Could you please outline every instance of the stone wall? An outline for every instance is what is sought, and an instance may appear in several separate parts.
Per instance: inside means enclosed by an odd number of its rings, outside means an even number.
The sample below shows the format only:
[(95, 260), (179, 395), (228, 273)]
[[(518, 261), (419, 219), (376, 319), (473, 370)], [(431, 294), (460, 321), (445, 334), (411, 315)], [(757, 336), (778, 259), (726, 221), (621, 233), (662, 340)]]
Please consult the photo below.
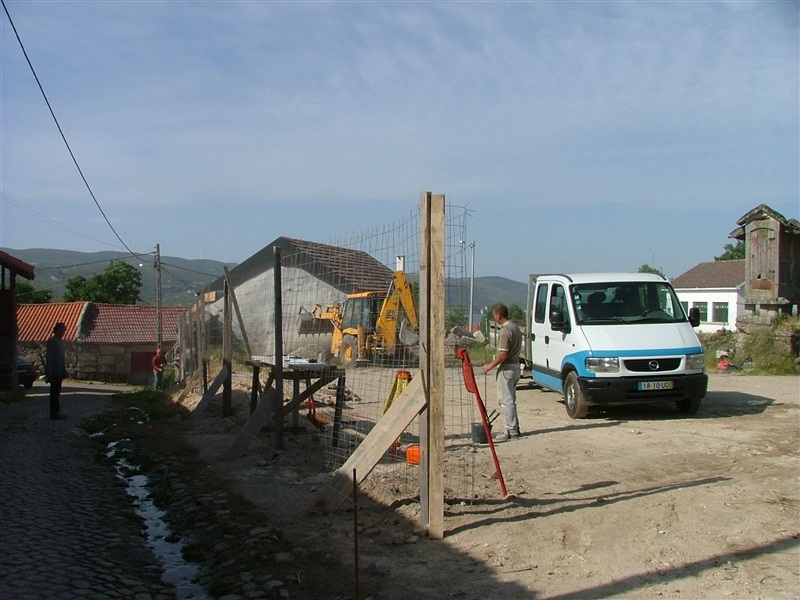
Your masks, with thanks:
[[(153, 352), (154, 344), (141, 345), (109, 344), (95, 344), (71, 342), (65, 342), (67, 368), (70, 378), (77, 379), (110, 382), (142, 384), (148, 382), (150, 375), (149, 371), (141, 373), (131, 373), (132, 353), (137, 352)], [(20, 343), (19, 353), (25, 357), (36, 361), (43, 371), (46, 344), (39, 342)]]

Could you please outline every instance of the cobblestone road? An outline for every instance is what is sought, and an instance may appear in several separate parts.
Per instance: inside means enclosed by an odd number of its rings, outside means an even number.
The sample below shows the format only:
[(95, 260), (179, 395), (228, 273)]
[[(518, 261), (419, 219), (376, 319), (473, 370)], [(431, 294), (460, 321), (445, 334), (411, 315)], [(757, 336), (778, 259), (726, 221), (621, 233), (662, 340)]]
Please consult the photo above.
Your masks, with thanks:
[(163, 600), (176, 597), (174, 589), (161, 581), (161, 566), (146, 544), (140, 518), (135, 514), (127, 498), (125, 486), (117, 477), (112, 467), (99, 464), (79, 424), (84, 417), (103, 408), (109, 401), (110, 386), (78, 384), (67, 380), (62, 393), (62, 410), (69, 418), (61, 421), (48, 420), (48, 385), (37, 381), (24, 403), (0, 407), (0, 598), (5, 600), (56, 598), (67, 600), (73, 598)]

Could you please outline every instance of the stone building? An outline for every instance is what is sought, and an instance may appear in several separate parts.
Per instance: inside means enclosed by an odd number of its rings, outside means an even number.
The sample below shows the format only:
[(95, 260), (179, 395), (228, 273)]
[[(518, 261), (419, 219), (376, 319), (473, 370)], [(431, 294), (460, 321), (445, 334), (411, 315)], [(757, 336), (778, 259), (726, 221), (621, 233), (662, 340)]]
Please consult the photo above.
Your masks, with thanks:
[[(20, 353), (42, 364), (47, 339), (51, 336), (55, 323), (64, 322), (67, 328), (64, 338), (67, 350), (68, 371), (71, 378), (130, 383), (140, 385), (149, 383), (151, 375), (151, 360), (157, 346), (158, 307), (149, 305), (120, 305), (85, 302), (20, 305), (17, 310)], [(178, 322), (186, 307), (162, 307), (162, 319), (163, 349), (168, 355), (177, 339)]]
[(770, 320), (779, 314), (797, 314), (800, 306), (800, 223), (795, 219), (787, 219), (766, 205), (762, 204), (743, 215), (736, 223), (740, 226), (730, 234), (730, 238), (744, 241), (746, 250), (745, 271), (744, 318), (762, 316)]

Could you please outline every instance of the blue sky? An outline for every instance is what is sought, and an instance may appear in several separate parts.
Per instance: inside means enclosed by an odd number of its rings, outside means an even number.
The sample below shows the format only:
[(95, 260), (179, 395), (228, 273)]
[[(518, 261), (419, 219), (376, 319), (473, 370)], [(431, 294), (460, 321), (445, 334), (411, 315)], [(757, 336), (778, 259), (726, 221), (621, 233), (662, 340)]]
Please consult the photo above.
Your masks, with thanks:
[[(281, 235), (327, 243), (407, 217), (417, 207), (421, 190), (445, 194), (448, 203), (470, 209), (467, 238), (476, 242), (476, 275), (498, 275), (525, 282), (529, 272), (635, 270), (647, 262), (673, 277), (721, 253), (739, 217), (763, 202), (790, 219), (800, 213), (800, 89), (798, 2), (115, 2), (4, 1), (58, 120), (100, 205), (122, 239), (137, 252), (151, 251), (158, 242), (164, 255), (241, 262)], [(0, 48), (0, 248), (43, 247), (85, 251), (124, 250), (100, 214), (72, 162), (3, 11)]]

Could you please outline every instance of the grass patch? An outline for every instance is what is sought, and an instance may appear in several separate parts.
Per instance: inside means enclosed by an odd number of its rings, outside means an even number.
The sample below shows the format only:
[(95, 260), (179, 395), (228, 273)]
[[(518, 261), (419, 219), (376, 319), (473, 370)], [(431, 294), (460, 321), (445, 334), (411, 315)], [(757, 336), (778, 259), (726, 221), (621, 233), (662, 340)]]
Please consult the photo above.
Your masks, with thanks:
[(144, 388), (135, 391), (115, 393), (112, 398), (118, 405), (127, 410), (132, 411), (139, 411), (145, 415), (149, 421), (159, 421), (169, 419), (173, 419), (177, 416), (185, 415), (185, 409), (173, 403), (166, 394), (162, 391), (149, 388)]
[(186, 409), (173, 403), (165, 393), (148, 387), (128, 392), (119, 392), (112, 395), (112, 406), (100, 413), (92, 415), (81, 423), (81, 427), (90, 434), (98, 434), (122, 427), (127, 424), (133, 425), (143, 422), (161, 422), (178, 419), (186, 414)]

